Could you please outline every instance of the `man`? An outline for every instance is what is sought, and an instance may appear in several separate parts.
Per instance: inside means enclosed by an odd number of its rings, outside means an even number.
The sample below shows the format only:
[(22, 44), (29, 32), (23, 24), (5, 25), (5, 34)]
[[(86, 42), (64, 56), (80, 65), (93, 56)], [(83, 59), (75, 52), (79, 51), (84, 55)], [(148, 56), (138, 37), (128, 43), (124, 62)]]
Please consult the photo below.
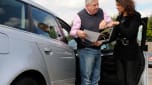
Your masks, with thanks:
[(106, 15), (100, 7), (99, 9), (99, 4), (98, 0), (85, 0), (85, 9), (84, 9), (79, 12), (78, 13), (73, 21), (73, 24), (70, 33), (70, 35), (77, 39), (76, 40), (78, 45), (78, 51), (80, 68), (81, 80), (81, 85), (98, 85), (98, 81), (100, 80), (100, 75), (101, 59), (100, 54), (101, 56), (100, 47), (102, 43), (102, 42), (98, 40), (93, 42), (86, 40), (87, 35), (83, 30), (85, 29), (96, 32), (100, 32), (103, 29), (111, 26), (115, 24), (116, 23), (111, 23), (111, 18)]

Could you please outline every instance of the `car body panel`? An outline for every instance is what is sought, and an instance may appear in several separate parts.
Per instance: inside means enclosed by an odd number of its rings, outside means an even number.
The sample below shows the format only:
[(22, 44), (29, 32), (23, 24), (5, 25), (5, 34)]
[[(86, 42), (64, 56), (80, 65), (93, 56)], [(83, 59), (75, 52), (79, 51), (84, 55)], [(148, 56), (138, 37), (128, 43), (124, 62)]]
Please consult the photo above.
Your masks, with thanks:
[(0, 52), (2, 54), (7, 54), (9, 51), (9, 39), (7, 35), (3, 33), (0, 33), (0, 41), (1, 39), (0, 46), (1, 47)]
[[(55, 39), (52, 43), (52, 41), (48, 43), (49, 42), (43, 41), (45, 42), (37, 42), (38, 45), (40, 49), (42, 54), (44, 57), (48, 70), (49, 75), (54, 77), (51, 77), (51, 80), (55, 82), (52, 83), (56, 83), (57, 80), (67, 80), (65, 81), (69, 82), (69, 78), (72, 76), (74, 80), (75, 76), (75, 67), (73, 67), (75, 64), (75, 57), (71, 55), (74, 55), (74, 53), (71, 49), (71, 48), (65, 46), (65, 44), (60, 42), (61, 41), (56, 41)], [(59, 82), (62, 84), (63, 84), (63, 82)]]
[[(9, 84), (12, 80), (13, 79), (18, 75), (23, 72), (29, 70), (36, 70), (41, 72), (46, 75), (47, 72), (43, 57), (42, 56), (40, 53), (40, 51), (36, 45), (36, 43), (34, 39), (34, 36), (32, 39), (31, 33), (29, 33), (22, 31), (21, 33), (21, 31), (14, 28), (9, 27), (5, 26), (1, 26), (0, 28), (0, 32), (6, 34), (7, 34), (9, 41), (8, 39), (9, 45), (9, 52), (6, 54), (1, 54), (0, 57), (2, 61), (0, 63), (1, 70), (0, 71), (1, 78), (0, 83), (2, 85), (9, 85)], [(47, 75), (46, 77), (48, 77)], [(9, 79), (9, 83), (8, 81)], [(6, 29), (7, 28), (9, 29)], [(13, 29), (15, 30), (12, 30)]]
[[(60, 38), (54, 39), (41, 35), (40, 35), (33, 33), (29, 30), (22, 30), (18, 28), (15, 28), (10, 26), (0, 25), (0, 69), (1, 67), (0, 74), (0, 85), (9, 85), (19, 76), (26, 72), (30, 71), (39, 72), (43, 77), (45, 79), (46, 85), (74, 85), (75, 83), (75, 55), (73, 49), (69, 47), (67, 43), (59, 39), (66, 36), (60, 34)], [(50, 11), (38, 4), (37, 4), (30, 0), (18, 0), (16, 1), (21, 1), (25, 3), (33, 6), (39, 9), (51, 14), (55, 19), (57, 15), (53, 15)], [(59, 26), (56, 30), (58, 31), (62, 31), (62, 29), (64, 29)]]

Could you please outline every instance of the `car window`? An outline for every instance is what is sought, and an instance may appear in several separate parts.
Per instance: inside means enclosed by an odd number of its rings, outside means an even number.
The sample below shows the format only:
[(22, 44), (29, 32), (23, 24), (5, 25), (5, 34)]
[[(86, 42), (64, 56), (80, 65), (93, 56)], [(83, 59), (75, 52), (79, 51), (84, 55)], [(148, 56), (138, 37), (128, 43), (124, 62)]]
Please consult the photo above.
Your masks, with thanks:
[(68, 30), (69, 29), (71, 28), (66, 22), (61, 19), (57, 17), (56, 16), (56, 20), (59, 24), (60, 29), (61, 27), (60, 32), (62, 33), (59, 33), (63, 36), (59, 38), (61, 39), (60, 40), (66, 43), (68, 43), (68, 41), (70, 38)]
[(34, 33), (46, 36), (46, 37), (50, 37), (54, 39), (56, 39), (58, 36), (58, 32), (57, 34), (58, 29), (58, 25), (54, 17), (52, 17), (54, 16), (37, 8), (32, 7), (32, 18), (33, 24), (32, 28)]
[[(113, 51), (115, 43), (117, 42), (114, 41), (106, 44), (101, 45), (101, 50), (104, 51), (109, 51), (107, 50), (112, 51)], [(100, 36), (101, 40), (105, 40), (110, 38), (112, 31), (113, 28), (109, 29), (107, 29), (103, 31), (102, 30), (102, 35), (101, 38)]]
[(77, 43), (69, 34), (71, 28), (66, 22), (61, 19), (57, 17), (57, 20), (60, 24), (62, 29), (61, 30), (62, 34), (63, 32), (63, 37), (62, 41), (68, 44), (72, 49), (76, 50), (77, 48)]
[(20, 2), (18, 2), (15, 0), (1, 0), (0, 3), (0, 24), (1, 24), (13, 27), (20, 29), (26, 30), (28, 29), (28, 25), (27, 12), (27, 6), (24, 4)]

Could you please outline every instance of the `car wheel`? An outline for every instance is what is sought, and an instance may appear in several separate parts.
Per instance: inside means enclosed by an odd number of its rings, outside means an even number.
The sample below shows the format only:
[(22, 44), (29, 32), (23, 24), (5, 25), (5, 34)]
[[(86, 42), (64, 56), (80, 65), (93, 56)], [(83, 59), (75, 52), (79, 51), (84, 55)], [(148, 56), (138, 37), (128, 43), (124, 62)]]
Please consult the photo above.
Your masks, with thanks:
[(36, 78), (32, 77), (24, 76), (25, 77), (20, 77), (15, 80), (11, 85), (44, 85), (40, 83), (42, 82), (39, 82)]

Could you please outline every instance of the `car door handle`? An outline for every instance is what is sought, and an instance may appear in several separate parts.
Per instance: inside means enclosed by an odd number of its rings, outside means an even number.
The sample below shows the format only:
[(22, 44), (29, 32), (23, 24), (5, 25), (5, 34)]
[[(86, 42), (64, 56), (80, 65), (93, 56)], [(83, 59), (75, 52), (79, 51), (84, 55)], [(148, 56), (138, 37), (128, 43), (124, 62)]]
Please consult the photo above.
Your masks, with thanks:
[(52, 54), (52, 49), (48, 48), (44, 48), (44, 50), (45, 54), (49, 55)]

